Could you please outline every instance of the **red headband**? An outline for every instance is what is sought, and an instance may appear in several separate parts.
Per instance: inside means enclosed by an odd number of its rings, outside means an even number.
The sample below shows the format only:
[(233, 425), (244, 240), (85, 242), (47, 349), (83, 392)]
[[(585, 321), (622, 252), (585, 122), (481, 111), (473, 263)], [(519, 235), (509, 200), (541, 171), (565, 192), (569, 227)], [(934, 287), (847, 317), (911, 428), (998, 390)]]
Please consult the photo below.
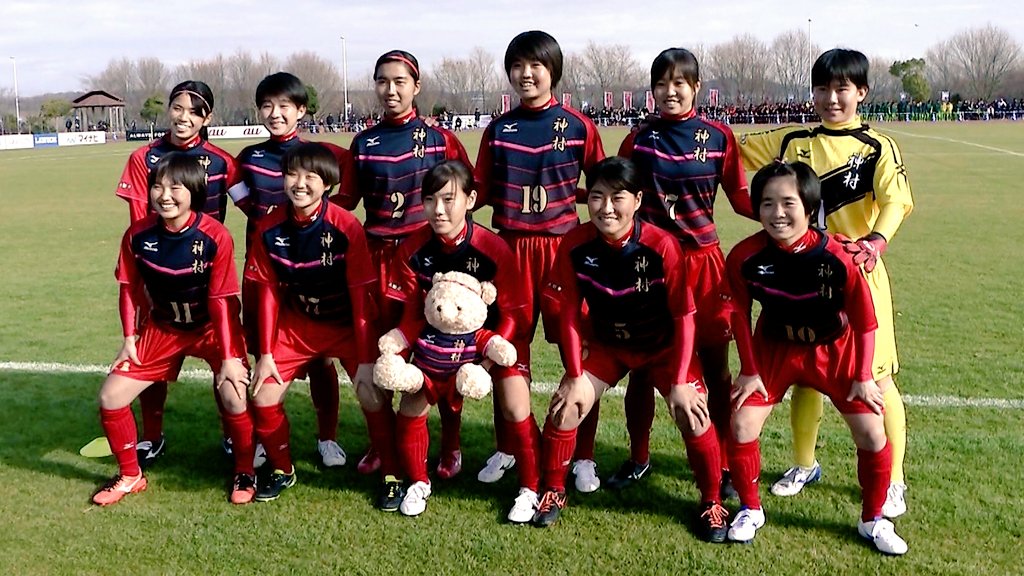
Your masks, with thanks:
[(409, 59), (400, 54), (390, 54), (386, 56), (387, 61), (398, 61), (408, 65), (417, 79), (419, 78), (420, 74), (417, 66)]

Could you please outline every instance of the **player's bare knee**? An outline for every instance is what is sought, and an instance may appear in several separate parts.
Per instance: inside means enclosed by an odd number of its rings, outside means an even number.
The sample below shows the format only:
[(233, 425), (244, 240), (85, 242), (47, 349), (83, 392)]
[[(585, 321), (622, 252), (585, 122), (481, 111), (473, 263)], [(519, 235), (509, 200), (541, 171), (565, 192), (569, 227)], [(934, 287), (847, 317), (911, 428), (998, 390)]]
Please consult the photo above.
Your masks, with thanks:
[(740, 443), (747, 443), (758, 439), (761, 431), (761, 427), (758, 419), (754, 417), (752, 413), (748, 411), (741, 410), (732, 416), (731, 425), (733, 440)]

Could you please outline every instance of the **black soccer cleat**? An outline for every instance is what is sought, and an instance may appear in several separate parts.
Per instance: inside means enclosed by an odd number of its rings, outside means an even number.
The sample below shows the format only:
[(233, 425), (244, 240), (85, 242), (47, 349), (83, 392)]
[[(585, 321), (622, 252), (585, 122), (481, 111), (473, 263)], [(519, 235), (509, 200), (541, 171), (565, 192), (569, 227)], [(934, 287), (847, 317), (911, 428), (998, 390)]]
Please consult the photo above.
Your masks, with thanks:
[(565, 491), (546, 490), (539, 503), (538, 508), (533, 517), (532, 523), (538, 527), (547, 527), (552, 525), (559, 519), (561, 512), (567, 505), (567, 497)]
[(626, 460), (619, 469), (619, 470), (607, 479), (605, 483), (605, 487), (615, 490), (621, 490), (627, 488), (647, 476), (651, 469), (650, 463), (639, 464), (630, 460)]
[(393, 512), (398, 511), (405, 495), (405, 490), (402, 483), (393, 475), (386, 476), (378, 494), (376, 505), (379, 510), (387, 512)]
[(722, 543), (726, 541), (728, 530), (728, 510), (716, 502), (706, 502), (701, 507), (697, 520), (698, 530), (702, 538), (707, 541), (713, 543)]
[(272, 474), (267, 478), (265, 482), (260, 482), (254, 499), (259, 502), (266, 502), (276, 500), (284, 490), (293, 486), (296, 482), (296, 475), (293, 468), (293, 472), (289, 474), (285, 473), (281, 470), (274, 470)]
[(165, 436), (161, 435), (159, 440), (155, 442), (144, 440), (137, 443), (136, 448), (137, 456), (139, 465), (142, 470), (146, 470), (151, 465), (165, 452), (166, 446)]

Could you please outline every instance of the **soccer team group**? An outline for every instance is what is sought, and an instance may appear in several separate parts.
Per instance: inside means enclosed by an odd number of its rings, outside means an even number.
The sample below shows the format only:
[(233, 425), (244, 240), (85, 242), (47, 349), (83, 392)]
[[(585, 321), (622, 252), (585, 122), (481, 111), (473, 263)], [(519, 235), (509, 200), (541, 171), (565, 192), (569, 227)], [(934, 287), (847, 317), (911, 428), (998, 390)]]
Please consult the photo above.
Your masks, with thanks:
[[(359, 472), (381, 475), (377, 507), (415, 517), (424, 512), (433, 487), (427, 468), (429, 409), (438, 406), (442, 429), (437, 478), (449, 479), (461, 471), (460, 433), (462, 400), (453, 377), (474, 346), (471, 333), (441, 344), (423, 336), (425, 297), (436, 272), (461, 272), (498, 289), (485, 326), (514, 344), (519, 360), (512, 366), (491, 366), (497, 450), (477, 477), (492, 483), (514, 468), (520, 484), (508, 521), (548, 527), (567, 506), (566, 483), (571, 464), (577, 490), (590, 493), (601, 486), (593, 457), (601, 395), (628, 375), (625, 403), (631, 458), (603, 483), (619, 490), (641, 481), (650, 472), (649, 442), (658, 390), (680, 431), (700, 495), (695, 529), (709, 542), (752, 541), (765, 520), (758, 489), (761, 426), (792, 384), (795, 465), (771, 488), (778, 495), (793, 495), (822, 476), (813, 451), (826, 395), (848, 423), (856, 446), (863, 508), (857, 531), (884, 554), (904, 554), (908, 547), (889, 520), (904, 513), (905, 412), (892, 378), (898, 369), (890, 289), (881, 254), (914, 204), (897, 144), (861, 122), (856, 109), (868, 93), (868, 60), (860, 52), (835, 48), (820, 55), (812, 68), (813, 100), (822, 125), (785, 127), (735, 138), (729, 128), (696, 115), (700, 65), (690, 51), (674, 48), (661, 52), (651, 65), (651, 86), (659, 112), (626, 137), (616, 157), (606, 158), (594, 123), (552, 97), (562, 72), (562, 53), (554, 37), (532, 30), (512, 39), (503, 64), (520, 104), (486, 127), (474, 169), (457, 137), (417, 113), (420, 65), (407, 51), (388, 51), (375, 63), (375, 89), (385, 113), (383, 122), (356, 135), (349, 150), (299, 139), (295, 125), (306, 114), (307, 88), (286, 71), (267, 76), (256, 88), (255, 102), (271, 138), (232, 157), (206, 140), (215, 97), (200, 81), (183, 81), (169, 93), (169, 133), (132, 153), (116, 192), (129, 203), (132, 223), (123, 238), (116, 270), (124, 342), (100, 391), (101, 424), (120, 469), (93, 497), (95, 504), (109, 505), (148, 486), (143, 470), (165, 451), (162, 416), (168, 388), (187, 355), (204, 359), (212, 368), (226, 451), (234, 456), (230, 502), (272, 501), (296, 482), (283, 397), (293, 379), (308, 377), (318, 424), (318, 447), (325, 466), (345, 465), (347, 457), (337, 442), (339, 392), (335, 358), (349, 375), (366, 421), (371, 447), (358, 464)], [(422, 389), (399, 397), (373, 382), (378, 339), (388, 333), (429, 363)], [(530, 343), (541, 320), (548, 340), (559, 347), (565, 373), (540, 427), (530, 404)], [(737, 213), (760, 223), (761, 229), (722, 255), (712, 209), (720, 185)], [(222, 223), (229, 199), (248, 216), (245, 268), (239, 284), (231, 236)], [(736, 340), (742, 368), (734, 381), (728, 366), (729, 341)], [(472, 209), (487, 205), (494, 209), (490, 230), (472, 220)], [(138, 396), (143, 416), (140, 441), (131, 405)], [(741, 506), (731, 519), (722, 501), (735, 495)], [(587, 203), (590, 222), (580, 224), (576, 203)], [(365, 222), (350, 213), (362, 200)], [(752, 328), (752, 300), (762, 307)], [(744, 169), (757, 170), (749, 188)]]

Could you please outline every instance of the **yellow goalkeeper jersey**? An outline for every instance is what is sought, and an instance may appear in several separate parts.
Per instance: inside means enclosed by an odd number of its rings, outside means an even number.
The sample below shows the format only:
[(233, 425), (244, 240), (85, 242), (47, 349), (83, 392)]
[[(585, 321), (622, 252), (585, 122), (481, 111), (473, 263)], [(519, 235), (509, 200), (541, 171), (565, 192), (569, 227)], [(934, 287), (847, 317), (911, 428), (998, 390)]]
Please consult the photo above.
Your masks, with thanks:
[(818, 225), (834, 233), (841, 233), (855, 240), (875, 231), (890, 241), (903, 220), (913, 210), (913, 200), (906, 170), (898, 147), (893, 140), (862, 123), (857, 116), (848, 123), (835, 125), (827, 123), (815, 127), (791, 126), (740, 135), (739, 146), (745, 169), (756, 170), (779, 158), (788, 162), (801, 161), (810, 165), (821, 180), (822, 208), (818, 216)]

